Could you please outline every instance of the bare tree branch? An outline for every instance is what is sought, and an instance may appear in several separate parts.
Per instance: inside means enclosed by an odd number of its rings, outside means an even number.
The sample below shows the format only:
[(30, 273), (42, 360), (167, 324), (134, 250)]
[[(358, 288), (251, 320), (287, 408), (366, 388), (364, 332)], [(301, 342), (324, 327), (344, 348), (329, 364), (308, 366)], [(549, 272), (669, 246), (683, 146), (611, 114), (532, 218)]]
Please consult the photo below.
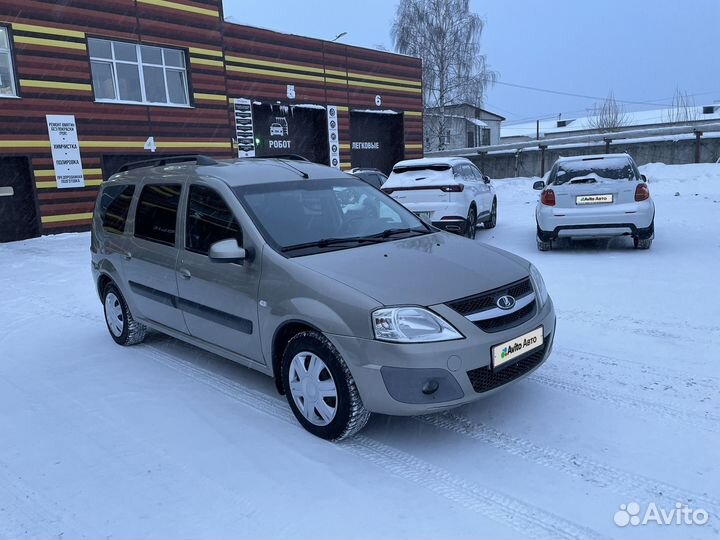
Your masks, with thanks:
[(588, 122), (591, 128), (595, 129), (601, 132), (608, 132), (626, 125), (630, 122), (622, 106), (615, 100), (613, 91), (611, 91), (604, 103), (600, 106), (596, 105), (593, 109)]
[(433, 115), (433, 120), (425, 122), (426, 140), (437, 141), (437, 149), (443, 149), (447, 130), (446, 105), (465, 103), (481, 107), (488, 86), (496, 81), (498, 74), (489, 68), (486, 56), (481, 54), (480, 40), (485, 22), (476, 14), (470, 12), (469, 0), (400, 0), (391, 31), (395, 49), (402, 53), (420, 57), (423, 62), (423, 88), (424, 108), (439, 108), (439, 114)]
[(678, 123), (694, 121), (698, 119), (699, 115), (693, 99), (687, 94), (688, 93), (677, 88), (674, 95), (671, 107), (664, 114), (664, 121), (670, 123)]

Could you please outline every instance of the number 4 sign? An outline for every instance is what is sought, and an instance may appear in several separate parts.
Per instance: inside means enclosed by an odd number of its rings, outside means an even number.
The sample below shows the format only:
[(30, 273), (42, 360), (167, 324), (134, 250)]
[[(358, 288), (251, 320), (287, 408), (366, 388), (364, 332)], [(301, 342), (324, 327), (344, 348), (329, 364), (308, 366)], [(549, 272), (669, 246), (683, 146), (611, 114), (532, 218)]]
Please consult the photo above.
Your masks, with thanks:
[(154, 139), (154, 137), (150, 136), (146, 141), (144, 145), (144, 149), (146, 150), (150, 150), (151, 152), (155, 152), (156, 150), (156, 145)]

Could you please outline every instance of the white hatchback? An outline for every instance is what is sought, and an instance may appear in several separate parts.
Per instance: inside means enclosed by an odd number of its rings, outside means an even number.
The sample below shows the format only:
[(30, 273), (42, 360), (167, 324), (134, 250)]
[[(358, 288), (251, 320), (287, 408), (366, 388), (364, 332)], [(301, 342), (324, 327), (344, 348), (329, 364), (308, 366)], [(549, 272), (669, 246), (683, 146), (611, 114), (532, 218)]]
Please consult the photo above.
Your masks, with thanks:
[(561, 158), (555, 163), (549, 174), (547, 186), (543, 181), (534, 182), (534, 189), (542, 190), (536, 210), (537, 232), (537, 246), (539, 250), (546, 251), (552, 248), (552, 241), (560, 237), (597, 237), (632, 236), (635, 248), (650, 249), (654, 236), (655, 205), (651, 199), (646, 177), (640, 173), (633, 159), (627, 154), (592, 155)]
[(381, 189), (423, 219), (440, 229), (474, 238), (477, 225), (481, 222), (487, 229), (495, 227), (497, 218), (497, 201), (491, 181), (469, 159), (457, 157), (407, 160), (397, 163), (388, 179)]

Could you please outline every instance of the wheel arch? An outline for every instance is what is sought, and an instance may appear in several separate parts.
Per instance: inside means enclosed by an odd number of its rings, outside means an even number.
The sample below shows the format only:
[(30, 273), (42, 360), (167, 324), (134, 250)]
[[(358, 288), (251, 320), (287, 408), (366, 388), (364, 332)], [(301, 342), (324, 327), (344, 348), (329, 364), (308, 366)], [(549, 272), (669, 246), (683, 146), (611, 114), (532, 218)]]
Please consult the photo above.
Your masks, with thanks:
[(102, 301), (103, 292), (109, 283), (116, 284), (112, 278), (109, 274), (105, 273), (101, 273), (98, 277), (97, 282), (97, 288), (98, 294)]
[(284, 391), (282, 379), (281, 366), (283, 353), (288, 342), (296, 335), (305, 331), (314, 331), (323, 334), (318, 328), (312, 324), (300, 319), (290, 319), (282, 323), (274, 332), (271, 345), (271, 355), (272, 371), (276, 387), (279, 393), (284, 396)]

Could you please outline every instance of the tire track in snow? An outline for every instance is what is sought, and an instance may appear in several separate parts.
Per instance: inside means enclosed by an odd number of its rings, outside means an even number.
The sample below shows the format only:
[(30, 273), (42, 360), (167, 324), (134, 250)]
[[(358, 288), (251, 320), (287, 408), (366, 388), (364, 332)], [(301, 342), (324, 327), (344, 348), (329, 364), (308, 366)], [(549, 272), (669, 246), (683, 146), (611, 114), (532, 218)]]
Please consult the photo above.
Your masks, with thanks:
[[(533, 538), (584, 539), (598, 540), (605, 537), (593, 530), (574, 523), (547, 511), (475, 483), (467, 481), (443, 469), (390, 446), (362, 435), (357, 435), (351, 439), (338, 443), (338, 447), (359, 456), (404, 480), (418, 485), (471, 510)], [(292, 413), (284, 401), (249, 388), (169, 354), (154, 346), (146, 346), (140, 348), (146, 355), (170, 368), (214, 389), (236, 401), (253, 409), (281, 420), (301, 429)]]
[(637, 398), (630, 395), (613, 393), (609, 391), (607, 387), (598, 387), (584, 382), (579, 383), (556, 376), (544, 374), (549, 370), (543, 370), (542, 375), (535, 371), (527, 380), (566, 392), (597, 401), (608, 401), (614, 404), (637, 411), (647, 412), (665, 419), (672, 419), (686, 425), (712, 432), (720, 432), (720, 416), (707, 412), (693, 412)]
[[(666, 338), (685, 342), (706, 343), (720, 340), (720, 326), (691, 324), (684, 321), (677, 321), (639, 320), (626, 315), (610, 315), (583, 310), (556, 310), (557, 317), (564, 321), (596, 325), (602, 327), (610, 326), (620, 329), (624, 332), (630, 332), (637, 335)], [(687, 331), (695, 332), (696, 336), (689, 336)]]
[[(720, 378), (707, 374), (697, 374), (683, 370), (677, 370), (663, 366), (662, 371), (658, 371), (658, 365), (628, 358), (622, 358), (575, 349), (553, 346), (553, 358), (559, 357), (572, 362), (572, 366), (584, 369), (588, 368), (592, 369), (598, 366), (602, 368), (594, 370), (599, 375), (607, 374), (608, 370), (623, 369), (623, 375), (627, 375), (625, 368), (629, 365), (633, 366), (634, 375), (662, 375), (661, 381), (675, 381), (686, 387), (699, 387), (714, 391), (720, 386)], [(549, 367), (555, 364), (551, 363), (543, 366)]]
[(676, 502), (681, 502), (690, 506), (701, 507), (716, 516), (720, 516), (720, 501), (712, 498), (706, 494), (701, 494), (632, 472), (622, 470), (578, 454), (536, 444), (526, 439), (513, 436), (486, 425), (474, 422), (462, 416), (449, 412), (416, 417), (417, 421), (452, 432), (489, 445), (500, 450), (542, 466), (573, 476), (600, 487), (609, 489), (621, 495), (628, 500), (651, 500), (657, 502), (664, 501), (667, 507), (673, 507)]
[(591, 539), (598, 540), (605, 537), (592, 529), (578, 525), (537, 507), (456, 476), (440, 468), (407, 453), (361, 435), (356, 435), (345, 447), (353, 453), (405, 480), (413, 482), (473, 511), (483, 514), (495, 521), (509, 526), (531, 538), (576, 539)]

